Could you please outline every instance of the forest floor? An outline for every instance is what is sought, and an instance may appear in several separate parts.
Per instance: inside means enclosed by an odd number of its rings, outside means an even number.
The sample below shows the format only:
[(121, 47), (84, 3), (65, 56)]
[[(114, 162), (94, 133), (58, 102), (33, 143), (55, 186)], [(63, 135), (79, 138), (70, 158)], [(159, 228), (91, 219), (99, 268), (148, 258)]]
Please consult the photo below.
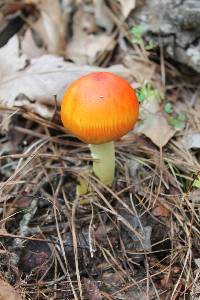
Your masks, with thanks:
[[(135, 9), (132, 1), (113, 2), (109, 11), (102, 0), (96, 3), (90, 2), (63, 1), (64, 8), (60, 9), (59, 1), (5, 1), (1, 4), (0, 37), (0, 226), (0, 300), (41, 299), (135, 300), (150, 299), (199, 299), (200, 295), (200, 176), (199, 152), (200, 146), (200, 95), (195, 74), (189, 71), (183, 74), (176, 63), (167, 61), (161, 46), (154, 46), (142, 36), (142, 31), (128, 15)], [(140, 116), (136, 128), (116, 143), (116, 174), (112, 189), (104, 186), (91, 174), (86, 177), (91, 190), (88, 195), (77, 197), (76, 192), (77, 179), (92, 162), (89, 147), (70, 134), (61, 125), (59, 109), (60, 98), (59, 93), (75, 79), (93, 70), (110, 70), (126, 78), (137, 91), (140, 102)]]

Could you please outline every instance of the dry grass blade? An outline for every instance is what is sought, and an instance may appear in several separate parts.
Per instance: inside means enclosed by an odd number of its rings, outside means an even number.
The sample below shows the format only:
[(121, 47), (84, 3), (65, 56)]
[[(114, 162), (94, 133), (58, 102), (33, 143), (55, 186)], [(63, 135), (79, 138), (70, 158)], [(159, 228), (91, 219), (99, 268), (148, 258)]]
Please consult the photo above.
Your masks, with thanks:
[(77, 243), (76, 230), (75, 219), (76, 221), (76, 210), (79, 200), (78, 198), (74, 201), (72, 209), (71, 225), (73, 241), (74, 252), (74, 256), (76, 269), (76, 273), (78, 284), (80, 295), (81, 300), (83, 299), (83, 294), (81, 280), (80, 278), (79, 263)]

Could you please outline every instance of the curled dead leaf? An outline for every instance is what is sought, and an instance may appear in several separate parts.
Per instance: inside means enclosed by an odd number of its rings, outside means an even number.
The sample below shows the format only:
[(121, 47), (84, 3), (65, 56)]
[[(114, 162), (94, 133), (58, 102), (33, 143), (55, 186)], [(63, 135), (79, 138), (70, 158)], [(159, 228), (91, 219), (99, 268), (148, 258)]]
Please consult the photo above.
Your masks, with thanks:
[(173, 285), (173, 284), (171, 276), (168, 275), (170, 274), (165, 274), (161, 280), (160, 281), (161, 287), (163, 287), (165, 289), (169, 289), (174, 286)]
[(151, 140), (154, 144), (160, 148), (164, 147), (173, 136), (175, 134), (176, 130), (174, 129), (169, 125), (167, 120), (162, 110), (161, 109), (158, 99), (151, 97), (153, 98), (149, 98), (141, 104), (140, 109), (141, 122), (138, 123), (136, 129), (137, 132), (143, 134)]
[(139, 60), (134, 59), (129, 55), (125, 55), (123, 59), (124, 64), (130, 69), (134, 77), (137, 81), (138, 84), (142, 84), (142, 85), (146, 82), (151, 82), (155, 73), (155, 64), (150, 61), (141, 59), (142, 60), (138, 59)]
[(88, 279), (84, 278), (84, 284), (87, 294), (87, 298), (90, 300), (102, 300), (101, 292), (99, 290), (97, 286), (94, 281), (92, 281)]
[(94, 17), (86, 11), (79, 9), (76, 13), (74, 17), (73, 28), (73, 35), (72, 40), (68, 42), (67, 46), (66, 53), (67, 58), (78, 64), (93, 64), (98, 63), (99, 57), (103, 56), (104, 57), (106, 53), (112, 51), (116, 44), (116, 43), (112, 35), (106, 35), (108, 34), (98, 32), (95, 21)]
[(188, 149), (192, 149), (192, 148), (196, 149), (200, 149), (200, 135), (197, 131), (197, 133), (193, 132), (190, 133), (186, 135), (184, 135), (183, 139), (182, 137), (182, 142), (185, 148)]
[(134, 8), (135, 8), (136, 2), (135, 0), (119, 0), (121, 6), (122, 12), (122, 16), (123, 14), (124, 19), (126, 19)]
[(160, 148), (161, 148), (167, 144), (170, 139), (171, 139), (175, 132), (174, 131), (169, 125), (167, 121), (163, 115), (159, 113), (156, 114), (158, 115), (149, 115), (146, 119), (141, 127), (141, 128), (140, 132), (144, 134), (146, 137), (150, 138), (153, 143)]
[(2, 279), (0, 279), (0, 299), (3, 300), (22, 300), (21, 296), (20, 295), (16, 289), (8, 283)]
[(29, 58), (33, 58), (38, 57), (42, 55), (46, 52), (44, 48), (44, 47), (39, 48), (36, 44), (36, 42), (34, 41), (32, 32), (29, 28), (25, 33), (25, 34), (22, 40), (21, 45), (22, 53), (26, 55)]
[[(155, 205), (152, 210), (152, 214), (157, 217), (169, 217), (171, 215), (171, 211), (165, 206), (160, 202), (162, 201), (156, 201)], [(164, 199), (160, 199), (163, 200), (164, 202)]]
[(104, 0), (94, 0), (94, 10), (96, 22), (97, 25), (103, 28), (109, 33), (111, 32), (114, 26), (114, 23), (110, 16), (108, 12), (108, 8), (106, 5)]
[(109, 53), (114, 48), (115, 44), (115, 42), (112, 36), (108, 36), (104, 34), (97, 35), (91, 34), (85, 36), (83, 35), (81, 39), (74, 37), (74, 38), (68, 45), (66, 54), (68, 59), (69, 58), (74, 62), (80, 65), (89, 64), (91, 65), (95, 63), (102, 54)]
[(50, 118), (53, 113), (53, 107), (55, 106), (54, 95), (57, 95), (58, 105), (66, 89), (73, 81), (90, 72), (106, 71), (110, 71), (126, 78), (130, 77), (130, 70), (121, 65), (115, 65), (109, 68), (102, 68), (86, 65), (80, 66), (64, 61), (63, 57), (52, 55), (45, 55), (32, 59), (27, 62), (27, 57), (23, 53), (20, 57), (19, 46), (19, 41), (17, 36), (13, 36), (5, 46), (0, 49), (0, 62), (1, 66), (0, 73), (0, 104), (9, 107), (23, 107), (28, 110), (33, 111), (45, 118)]
[(33, 20), (32, 22), (30, 19), (31, 26), (39, 35), (47, 49), (50, 53), (63, 53), (64, 49), (65, 42), (64, 29), (64, 24), (65, 24), (64, 20), (63, 15), (59, 1), (51, 0), (33, 0), (37, 6), (40, 13), (40, 15), (37, 21)]

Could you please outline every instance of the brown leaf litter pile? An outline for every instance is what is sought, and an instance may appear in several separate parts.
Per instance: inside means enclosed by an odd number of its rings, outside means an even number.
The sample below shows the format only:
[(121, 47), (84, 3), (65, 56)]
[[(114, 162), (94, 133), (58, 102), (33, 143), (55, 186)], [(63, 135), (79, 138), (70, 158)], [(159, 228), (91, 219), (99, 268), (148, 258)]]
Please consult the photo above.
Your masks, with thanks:
[[(0, 163), (0, 300), (41, 299), (86, 299), (93, 300), (110, 299), (114, 300), (161, 299), (198, 299), (200, 292), (200, 231), (199, 227), (200, 211), (200, 189), (193, 184), (200, 171), (199, 159), (200, 139), (200, 96), (198, 87), (193, 78), (180, 74), (176, 67), (164, 61), (163, 52), (157, 48), (147, 52), (143, 44), (138, 45), (131, 42), (129, 23), (131, 12), (137, 7), (137, 1), (79, 1), (31, 0), (18, 1), (5, 1), (1, 4), (0, 29)], [(64, 130), (60, 122), (59, 105), (64, 91), (73, 80), (93, 70), (108, 70), (123, 76), (141, 93), (146, 85), (147, 98), (141, 101), (140, 118), (135, 129), (116, 143), (117, 167), (113, 189), (105, 187), (92, 175), (85, 177), (92, 190), (88, 196), (77, 197), (75, 192), (78, 175), (91, 164), (89, 148)], [(15, 21), (18, 26), (17, 34), (10, 24)], [(2, 41), (6, 34), (8, 42)], [(152, 85), (148, 91), (148, 82)]]

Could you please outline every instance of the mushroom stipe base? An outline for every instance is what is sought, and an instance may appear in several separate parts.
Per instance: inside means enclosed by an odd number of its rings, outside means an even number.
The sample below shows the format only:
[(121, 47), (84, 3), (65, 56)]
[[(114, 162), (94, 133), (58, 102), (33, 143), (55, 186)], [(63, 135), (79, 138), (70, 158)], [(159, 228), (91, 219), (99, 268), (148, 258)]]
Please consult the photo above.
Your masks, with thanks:
[(115, 146), (113, 141), (110, 142), (96, 145), (92, 144), (90, 146), (92, 157), (94, 159), (93, 164), (93, 170), (95, 175), (99, 178), (102, 183), (106, 185), (111, 187), (114, 179), (115, 167)]

